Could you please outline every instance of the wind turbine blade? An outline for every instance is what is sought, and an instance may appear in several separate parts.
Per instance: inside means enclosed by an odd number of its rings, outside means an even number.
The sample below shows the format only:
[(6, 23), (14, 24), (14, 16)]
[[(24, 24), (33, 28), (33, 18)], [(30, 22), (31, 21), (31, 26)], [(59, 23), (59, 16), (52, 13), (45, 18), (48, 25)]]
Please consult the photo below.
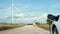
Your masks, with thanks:
[(15, 7), (14, 7), (16, 10), (21, 11), (21, 10)]

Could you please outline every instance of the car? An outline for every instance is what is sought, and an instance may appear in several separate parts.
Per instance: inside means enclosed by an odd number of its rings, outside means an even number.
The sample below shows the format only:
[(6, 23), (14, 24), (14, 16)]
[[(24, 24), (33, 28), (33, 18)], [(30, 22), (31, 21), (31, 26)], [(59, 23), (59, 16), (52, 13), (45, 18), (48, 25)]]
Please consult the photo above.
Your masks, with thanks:
[(48, 20), (49, 18), (52, 22), (53, 20), (52, 25), (52, 34), (60, 34), (60, 15), (55, 16), (51, 14), (48, 14), (47, 18), (48, 16)]

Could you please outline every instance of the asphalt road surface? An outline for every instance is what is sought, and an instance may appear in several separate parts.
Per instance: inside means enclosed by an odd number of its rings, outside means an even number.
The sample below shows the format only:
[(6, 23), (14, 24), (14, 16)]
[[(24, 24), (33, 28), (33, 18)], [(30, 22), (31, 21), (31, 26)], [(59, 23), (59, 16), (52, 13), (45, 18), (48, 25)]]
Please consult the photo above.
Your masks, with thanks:
[(41, 28), (39, 28), (36, 26), (30, 25), (26, 25), (26, 26), (13, 29), (2, 31), (0, 31), (0, 34), (49, 34), (49, 31), (47, 31)]

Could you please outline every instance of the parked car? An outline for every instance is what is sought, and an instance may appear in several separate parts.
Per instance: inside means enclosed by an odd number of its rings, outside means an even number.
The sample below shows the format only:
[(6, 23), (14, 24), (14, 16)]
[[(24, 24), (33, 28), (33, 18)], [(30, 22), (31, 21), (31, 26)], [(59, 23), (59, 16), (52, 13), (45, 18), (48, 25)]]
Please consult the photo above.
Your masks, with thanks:
[(55, 16), (51, 14), (48, 14), (48, 19), (52, 20), (53, 21), (52, 24), (52, 34), (60, 34), (60, 15)]

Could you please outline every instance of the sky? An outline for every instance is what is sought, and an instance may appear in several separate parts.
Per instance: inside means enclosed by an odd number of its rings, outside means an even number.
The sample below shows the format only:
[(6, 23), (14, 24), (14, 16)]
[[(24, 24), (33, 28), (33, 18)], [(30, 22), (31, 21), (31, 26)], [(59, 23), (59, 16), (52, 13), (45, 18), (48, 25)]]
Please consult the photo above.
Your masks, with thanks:
[[(13, 22), (16, 23), (32, 23), (36, 21), (43, 23), (45, 23), (47, 18), (47, 15), (50, 14), (56, 15), (60, 15), (60, 0), (13, 0)], [(12, 21), (11, 22), (12, 17), (11, 19), (12, 15), (12, 0), (0, 0), (0, 22), (4, 22), (11, 23)]]

